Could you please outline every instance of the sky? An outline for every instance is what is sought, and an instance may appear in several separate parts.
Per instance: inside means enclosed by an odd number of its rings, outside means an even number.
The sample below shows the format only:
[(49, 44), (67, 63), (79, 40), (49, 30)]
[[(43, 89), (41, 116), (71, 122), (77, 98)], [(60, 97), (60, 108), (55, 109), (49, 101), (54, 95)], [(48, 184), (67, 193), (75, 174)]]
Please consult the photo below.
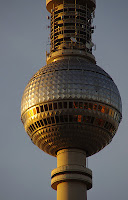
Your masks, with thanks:
[[(46, 64), (45, 50), (46, 52), (49, 33), (49, 22), (46, 17), (48, 14), (45, 7), (45, 0), (0, 0), (0, 200), (45, 200), (56, 199), (56, 192), (51, 188), (50, 183), (51, 179), (50, 174), (52, 169), (56, 168), (56, 158), (50, 156), (39, 149), (33, 144), (25, 132), (22, 124), (20, 120), (20, 107), (22, 95), (26, 85), (33, 74)], [(93, 188), (88, 191), (88, 200), (94, 199), (97, 200), (101, 199), (106, 200), (128, 200), (128, 146), (128, 119), (127, 115), (128, 109), (128, 42), (128, 11), (127, 13), (128, 4), (128, 0), (97, 0), (96, 16), (94, 22), (96, 29), (93, 37), (93, 41), (96, 45), (96, 51), (93, 52), (96, 58), (98, 65), (111, 75), (119, 90), (122, 98), (123, 110), (123, 118), (116, 135), (110, 145), (109, 145), (100, 152), (94, 155), (88, 159), (88, 166), (93, 172)]]

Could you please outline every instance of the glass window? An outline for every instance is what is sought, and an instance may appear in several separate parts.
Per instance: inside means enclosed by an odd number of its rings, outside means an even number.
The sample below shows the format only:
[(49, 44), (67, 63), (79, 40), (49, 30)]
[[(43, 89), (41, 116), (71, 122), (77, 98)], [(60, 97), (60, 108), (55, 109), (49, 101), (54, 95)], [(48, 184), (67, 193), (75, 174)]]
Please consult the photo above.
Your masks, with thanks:
[(93, 110), (97, 110), (97, 104), (94, 104), (93, 106)]
[(43, 105), (40, 106), (41, 112), (45, 112), (44, 111)]
[(41, 125), (44, 126), (44, 124), (42, 120), (40, 120)]
[(82, 115), (78, 115), (78, 122), (81, 122), (82, 120)]
[(33, 113), (33, 109), (30, 110), (30, 115), (33, 116), (34, 114)]
[(89, 103), (89, 105), (88, 109), (91, 110), (93, 109), (93, 104), (91, 103)]
[(32, 132), (33, 132), (31, 128), (29, 127), (27, 130), (29, 133)]
[(39, 113), (39, 107), (36, 107), (37, 113)]
[(35, 124), (38, 129), (38, 126), (36, 122), (35, 123)]
[(33, 129), (35, 130), (35, 126), (32, 124)]
[(109, 131), (111, 124), (108, 122), (106, 122), (104, 126), (104, 128), (108, 129)]
[(115, 111), (114, 113), (114, 119), (116, 119), (116, 117), (117, 113)]
[(73, 122), (73, 116), (71, 115), (69, 115), (69, 122)]
[(31, 125), (30, 126), (29, 128), (32, 133), (33, 129)]
[(83, 122), (86, 123), (86, 116), (83, 116)]
[(54, 109), (52, 107), (52, 103), (50, 103), (49, 106), (49, 110), (50, 110)]
[(54, 103), (53, 106), (54, 106), (54, 110), (57, 109), (57, 103)]
[(52, 124), (53, 123), (55, 123), (54, 117), (51, 117)]
[(73, 106), (74, 108), (78, 108), (78, 102), (73, 102)]
[(87, 116), (86, 118), (86, 122), (89, 123), (91, 122), (91, 116)]
[(93, 117), (91, 117), (91, 123), (93, 124), (95, 118)]
[(62, 115), (60, 115), (60, 122), (64, 122), (64, 116)]
[(111, 115), (113, 118), (114, 114), (114, 110), (111, 111)]
[(44, 120), (44, 124), (47, 125), (47, 120), (46, 119), (42, 119)]
[(47, 119), (48, 124), (51, 124), (51, 120), (49, 116)]
[(106, 114), (110, 113), (109, 112), (109, 108), (106, 108), (105, 111)]
[(58, 109), (62, 109), (62, 102), (58, 102)]
[(27, 113), (27, 118), (31, 117), (29, 111)]
[(64, 115), (64, 122), (68, 122), (68, 115)]
[(36, 108), (33, 108), (33, 112), (35, 116), (36, 113)]
[(100, 104), (98, 107), (98, 111), (100, 111), (101, 113), (102, 107)]
[(105, 113), (105, 106), (102, 106), (101, 112), (104, 113)]
[(45, 111), (48, 111), (48, 105), (46, 103), (44, 106)]
[(88, 103), (86, 102), (84, 102), (84, 109), (88, 109)]
[(78, 116), (76, 115), (73, 116), (73, 121), (76, 122), (78, 121)]
[(91, 123), (91, 116), (83, 116), (83, 122), (86, 123)]
[(96, 118), (95, 122), (95, 126), (96, 125), (103, 127), (104, 123), (104, 120), (102, 119)]
[(67, 102), (63, 102), (64, 109), (65, 108), (67, 108)]
[(79, 102), (79, 108), (83, 109), (83, 102)]
[(73, 102), (69, 102), (69, 108), (73, 108)]
[(40, 123), (41, 122), (37, 121), (38, 126), (41, 127)]
[(59, 116), (55, 116), (56, 122), (57, 123), (59, 123)]
[(109, 109), (109, 114), (111, 117), (112, 110), (113, 109)]

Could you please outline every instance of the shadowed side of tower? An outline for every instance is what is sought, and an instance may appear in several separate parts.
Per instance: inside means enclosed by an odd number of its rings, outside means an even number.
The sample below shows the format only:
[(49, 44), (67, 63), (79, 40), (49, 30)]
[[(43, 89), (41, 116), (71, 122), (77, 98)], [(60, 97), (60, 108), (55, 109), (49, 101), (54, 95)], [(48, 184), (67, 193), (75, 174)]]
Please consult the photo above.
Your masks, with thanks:
[(112, 79), (103, 69), (96, 65), (95, 57), (92, 53), (95, 44), (92, 41), (92, 34), (94, 31), (94, 27), (92, 23), (96, 6), (95, 0), (46, 0), (46, 7), (50, 14), (51, 26), (50, 38), (51, 42), (50, 51), (46, 53), (47, 64), (38, 71), (30, 80), (24, 91), (21, 104), (21, 119), (24, 125), (24, 127), (32, 142), (45, 152), (53, 156), (57, 157), (57, 168), (52, 171), (51, 176), (51, 185), (54, 190), (57, 190), (57, 200), (87, 200), (87, 190), (92, 189), (92, 171), (86, 167), (86, 158), (98, 152), (111, 142), (117, 130), (122, 117), (122, 107), (120, 95), (117, 87)]

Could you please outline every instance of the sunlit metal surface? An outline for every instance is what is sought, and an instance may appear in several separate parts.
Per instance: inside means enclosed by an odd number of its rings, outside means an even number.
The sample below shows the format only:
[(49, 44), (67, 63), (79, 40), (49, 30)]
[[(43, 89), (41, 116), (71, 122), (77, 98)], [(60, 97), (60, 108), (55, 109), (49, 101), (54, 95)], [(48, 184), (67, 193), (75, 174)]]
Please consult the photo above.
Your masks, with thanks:
[(31, 79), (26, 87), (22, 98), (21, 109), (21, 118), (24, 125), (25, 129), (32, 140), (38, 147), (50, 154), (55, 156), (57, 150), (64, 148), (75, 147), (83, 149), (87, 152), (87, 157), (97, 152), (110, 143), (118, 128), (121, 118), (121, 100), (119, 92), (111, 77), (102, 69), (98, 66), (84, 59), (77, 57), (65, 57), (65, 59), (58, 60), (41, 68)]
[(121, 112), (121, 99), (117, 87), (109, 75), (102, 69), (96, 65), (88, 62), (84, 59), (76, 58), (69, 59), (65, 59), (59, 60), (48, 65), (40, 69), (33, 77), (30, 81), (25, 89), (22, 100), (21, 109), (21, 113), (23, 113), (30, 107), (39, 103), (53, 100), (66, 99), (79, 99), (92, 100), (102, 102), (110, 105), (115, 108)]

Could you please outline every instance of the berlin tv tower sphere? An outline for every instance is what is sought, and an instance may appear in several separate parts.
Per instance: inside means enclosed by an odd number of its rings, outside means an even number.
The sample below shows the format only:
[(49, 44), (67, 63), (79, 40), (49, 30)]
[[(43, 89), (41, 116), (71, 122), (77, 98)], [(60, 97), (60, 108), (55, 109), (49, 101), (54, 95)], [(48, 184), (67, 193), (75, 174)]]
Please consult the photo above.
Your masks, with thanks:
[(88, 59), (78, 56), (69, 56), (59, 57), (55, 59), (50, 63), (40, 69), (30, 80), (24, 91), (21, 104), (21, 119), (24, 125), (26, 131), (34, 144), (47, 153), (53, 156), (56, 156), (57, 152), (62, 149), (76, 148), (84, 150), (89, 157), (99, 151), (110, 143), (116, 132), (122, 116), (122, 107), (120, 95), (116, 85), (115, 84), (112, 79), (104, 70)]

